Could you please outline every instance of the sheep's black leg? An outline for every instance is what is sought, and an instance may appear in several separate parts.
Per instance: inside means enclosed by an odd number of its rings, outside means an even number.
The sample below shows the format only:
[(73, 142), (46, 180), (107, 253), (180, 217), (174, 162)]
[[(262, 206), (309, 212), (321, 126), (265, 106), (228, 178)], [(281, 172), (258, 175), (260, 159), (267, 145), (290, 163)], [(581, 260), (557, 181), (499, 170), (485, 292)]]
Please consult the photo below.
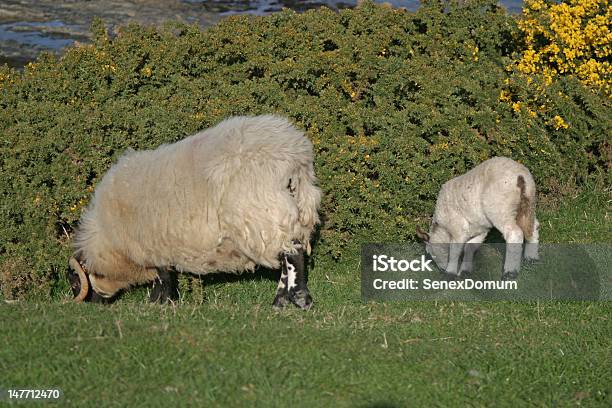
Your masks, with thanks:
[(150, 296), (150, 302), (155, 303), (157, 302), (162, 303), (166, 303), (170, 301), (174, 301), (178, 299), (178, 280), (176, 274), (167, 268), (157, 268), (158, 273), (158, 277), (154, 280)]
[(297, 253), (293, 254), (284, 252), (281, 256), (281, 263), (282, 269), (279, 284), (273, 306), (277, 308), (281, 308), (285, 306), (290, 302), (303, 309), (309, 309), (312, 305), (312, 298), (307, 287), (306, 267), (303, 247), (300, 242), (295, 241)]
[[(306, 263), (303, 248), (301, 244), (296, 255), (287, 256), (288, 280), (288, 289), (289, 297), (293, 303), (302, 309), (307, 310), (311, 308), (313, 301), (307, 286)], [(295, 279), (292, 284), (292, 274), (295, 274)], [(295, 268), (291, 270), (290, 266)]]
[(288, 276), (287, 272), (286, 259), (284, 255), (281, 255), (281, 276), (277, 288), (276, 295), (273, 302), (273, 309), (281, 309), (291, 303), (288, 292), (287, 287), (287, 280)]

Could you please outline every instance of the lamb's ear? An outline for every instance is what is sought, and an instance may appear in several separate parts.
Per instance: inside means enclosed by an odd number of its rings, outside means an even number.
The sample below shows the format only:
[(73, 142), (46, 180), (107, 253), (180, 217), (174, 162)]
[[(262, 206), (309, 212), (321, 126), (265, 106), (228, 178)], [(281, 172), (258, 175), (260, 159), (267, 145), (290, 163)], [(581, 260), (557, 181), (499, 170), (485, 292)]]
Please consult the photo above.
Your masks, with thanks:
[(425, 232), (418, 226), (416, 228), (416, 234), (418, 238), (425, 242), (429, 242), (430, 238), (429, 234)]

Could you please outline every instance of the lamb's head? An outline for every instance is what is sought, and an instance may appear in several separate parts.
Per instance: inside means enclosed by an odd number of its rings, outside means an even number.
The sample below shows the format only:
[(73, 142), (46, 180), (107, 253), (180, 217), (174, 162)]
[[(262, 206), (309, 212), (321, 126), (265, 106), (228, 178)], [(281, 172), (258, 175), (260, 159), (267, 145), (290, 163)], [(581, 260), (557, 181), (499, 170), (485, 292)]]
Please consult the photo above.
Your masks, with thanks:
[(446, 229), (434, 221), (431, 225), (429, 234), (417, 227), (416, 235), (425, 243), (425, 248), (427, 253), (441, 270), (445, 271), (448, 265), (449, 249), (450, 235)]

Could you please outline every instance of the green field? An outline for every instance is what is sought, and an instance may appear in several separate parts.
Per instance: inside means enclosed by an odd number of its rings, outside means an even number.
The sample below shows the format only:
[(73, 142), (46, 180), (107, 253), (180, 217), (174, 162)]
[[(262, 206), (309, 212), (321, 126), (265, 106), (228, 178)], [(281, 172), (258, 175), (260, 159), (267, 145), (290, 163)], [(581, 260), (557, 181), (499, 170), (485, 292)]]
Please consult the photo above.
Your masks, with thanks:
[[(159, 28), (129, 25), (112, 35), (102, 20), (92, 22), (93, 43), (68, 48), (61, 57), (44, 55), (21, 72), (0, 66), (0, 408), (8, 403), (6, 389), (62, 389), (57, 406), (332, 407), (541, 407), (592, 406), (612, 407), (612, 268), (607, 264), (612, 247), (611, 108), (609, 72), (600, 79), (594, 68), (609, 69), (609, 45), (578, 52), (572, 47), (605, 35), (609, 4), (603, 0), (575, 2), (575, 8), (551, 12), (535, 1), (528, 14), (539, 22), (524, 30), (522, 17), (507, 14), (494, 0), (425, 1), (414, 14), (366, 1), (359, 7), (337, 13), (323, 8), (303, 13), (285, 11), (264, 17), (232, 16), (206, 30), (175, 23)], [(313, 310), (271, 310), (279, 272), (259, 270), (253, 274), (179, 278), (181, 299), (172, 305), (149, 305), (147, 287), (132, 288), (111, 305), (74, 304), (64, 274), (81, 217), (103, 175), (127, 148), (148, 149), (183, 138), (231, 116), (276, 113), (287, 117), (313, 141), (316, 173), (324, 196), (320, 211), (324, 221), (314, 237), (309, 286), (315, 302)], [(579, 274), (583, 269), (600, 278), (601, 301), (493, 302), (426, 301), (363, 303), (361, 297), (359, 246), (365, 242), (413, 243), (416, 228), (429, 222), (441, 184), (493, 156), (509, 156), (529, 168), (537, 184), (541, 243), (604, 243), (588, 255), (600, 267), (598, 275), (569, 251), (548, 258)], [(586, 88), (572, 72), (559, 71), (550, 82), (540, 70), (529, 76), (517, 68), (526, 54), (534, 61), (559, 45), (544, 69), (560, 69), (559, 58), (575, 54), (601, 86)], [(528, 34), (551, 19), (574, 32), (571, 43), (565, 42), (565, 29), (548, 44), (541, 35)], [(524, 267), (523, 284), (544, 276), (530, 273), (543, 262)], [(555, 283), (564, 272), (553, 266)], [(14, 405), (44, 405), (25, 401)]]
[[(271, 273), (204, 279), (202, 286), (173, 306), (150, 305), (145, 302), (146, 288), (134, 289), (111, 306), (72, 304), (66, 292), (65, 302), (9, 303), (0, 306), (0, 388), (61, 388), (61, 405), (98, 406), (352, 406), (361, 407), (443, 406), (610, 406), (612, 402), (611, 302), (478, 303), (474, 302), (407, 302), (362, 304), (357, 255), (334, 265), (315, 265), (310, 276), (310, 287), (317, 305), (307, 313), (292, 308), (277, 314), (270, 306), (276, 284)], [(539, 214), (544, 242), (610, 242), (609, 193), (601, 188), (567, 199), (563, 204), (547, 203)]]

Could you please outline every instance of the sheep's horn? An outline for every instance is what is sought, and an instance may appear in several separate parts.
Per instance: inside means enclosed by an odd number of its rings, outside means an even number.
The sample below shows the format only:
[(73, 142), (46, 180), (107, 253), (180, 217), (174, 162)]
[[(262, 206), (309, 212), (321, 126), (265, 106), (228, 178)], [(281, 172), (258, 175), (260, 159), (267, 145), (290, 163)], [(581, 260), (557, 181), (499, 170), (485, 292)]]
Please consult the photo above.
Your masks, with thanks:
[(425, 232), (418, 226), (416, 228), (416, 233), (417, 237), (426, 242), (429, 242), (430, 238), (429, 234)]
[(78, 295), (74, 299), (75, 302), (80, 303), (85, 299), (89, 291), (89, 281), (87, 277), (85, 272), (79, 262), (72, 256), (69, 261), (69, 265), (76, 271), (79, 277), (80, 283), (80, 291)]

